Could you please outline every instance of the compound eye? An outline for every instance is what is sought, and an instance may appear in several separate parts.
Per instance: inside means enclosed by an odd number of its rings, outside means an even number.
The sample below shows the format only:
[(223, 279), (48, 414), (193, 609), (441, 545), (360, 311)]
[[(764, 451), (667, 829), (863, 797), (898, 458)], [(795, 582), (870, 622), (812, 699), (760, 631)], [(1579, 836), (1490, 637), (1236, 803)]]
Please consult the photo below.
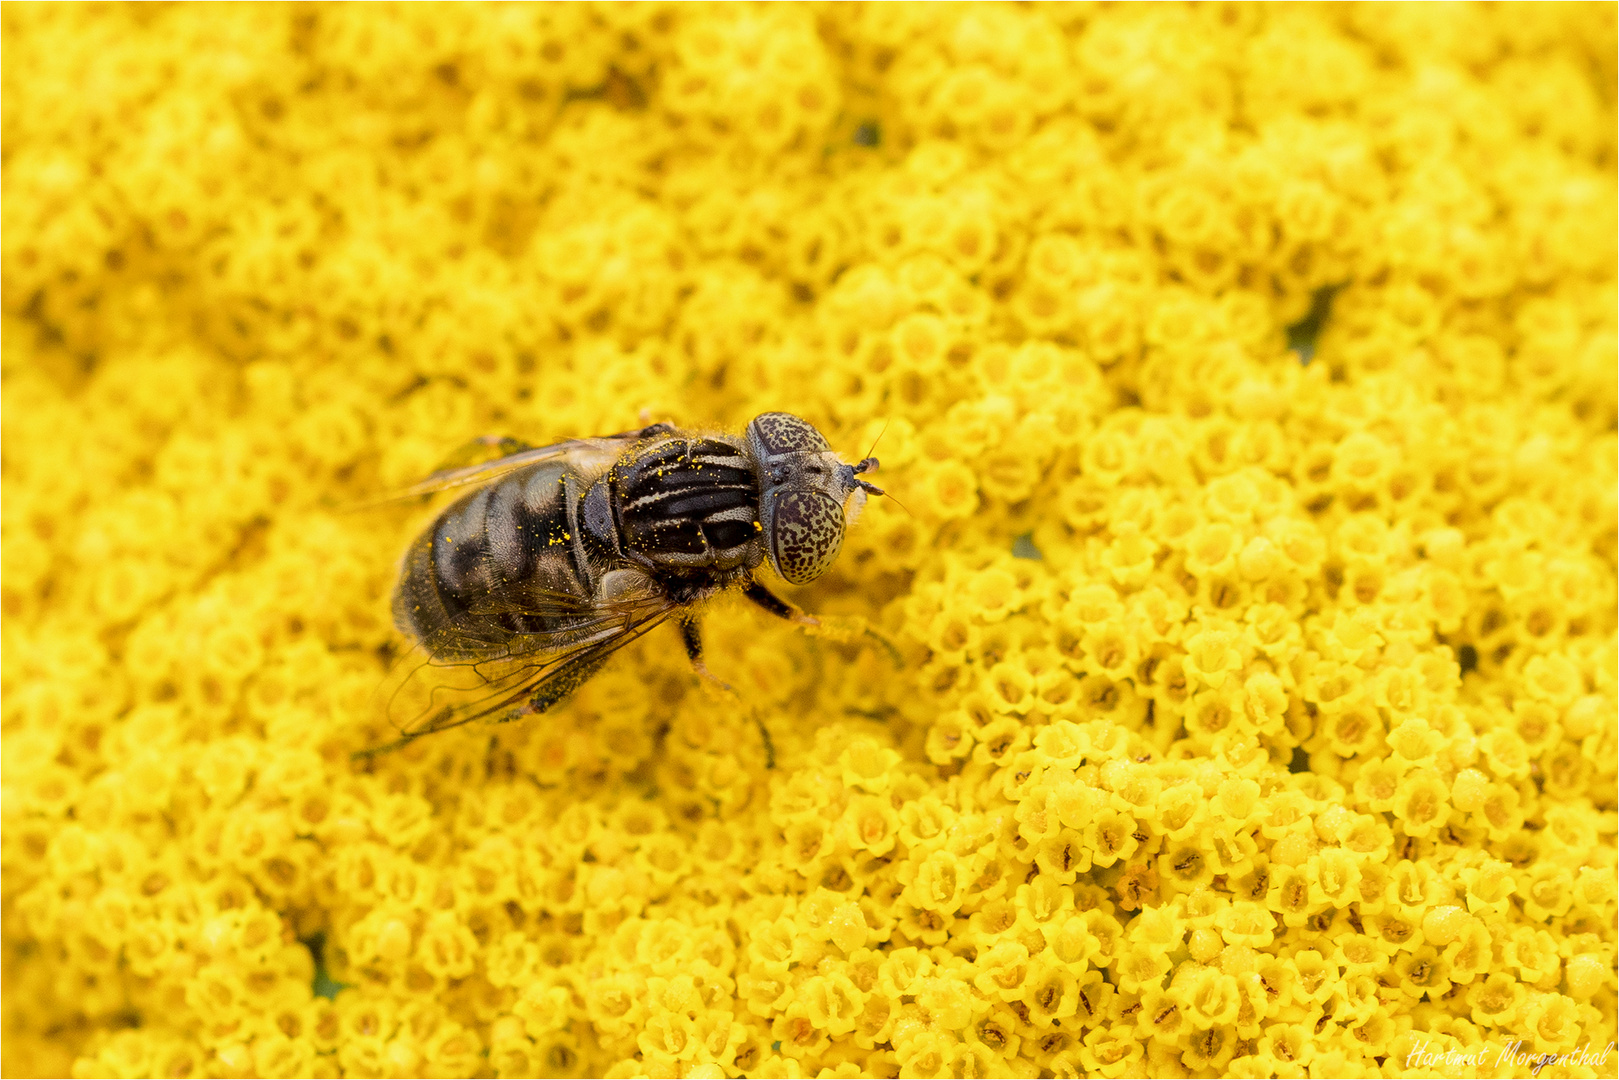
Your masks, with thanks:
[(750, 435), (758, 449), (766, 456), (772, 458), (783, 454), (800, 453), (825, 453), (831, 448), (814, 426), (800, 418), (783, 412), (763, 413), (753, 419), (748, 426)]
[(769, 536), (771, 561), (783, 578), (792, 584), (805, 584), (819, 577), (831, 566), (841, 547), (845, 524), (843, 508), (828, 495), (814, 490), (794, 489), (775, 493), (770, 513)]

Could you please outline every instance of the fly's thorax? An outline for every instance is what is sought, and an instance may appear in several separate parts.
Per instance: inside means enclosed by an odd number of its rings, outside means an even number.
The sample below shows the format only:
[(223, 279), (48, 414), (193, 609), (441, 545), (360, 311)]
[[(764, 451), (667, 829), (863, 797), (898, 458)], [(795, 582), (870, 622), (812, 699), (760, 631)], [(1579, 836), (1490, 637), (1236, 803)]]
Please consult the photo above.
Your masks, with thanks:
[(606, 479), (611, 491), (598, 504), (588, 492), (583, 512), (588, 530), (605, 529), (604, 514), (613, 514), (613, 527), (625, 557), (665, 574), (726, 573), (757, 565), (763, 558), (758, 518), (759, 490), (756, 471), (741, 439), (725, 436), (677, 435), (637, 446), (613, 466)]
[(855, 468), (843, 462), (813, 425), (789, 413), (764, 413), (749, 423), (745, 437), (756, 461), (760, 489), (759, 518), (768, 557), (778, 573), (790, 583), (803, 584), (816, 579), (829, 569), (840, 551), (846, 526), (845, 504), (861, 489), (854, 478)]

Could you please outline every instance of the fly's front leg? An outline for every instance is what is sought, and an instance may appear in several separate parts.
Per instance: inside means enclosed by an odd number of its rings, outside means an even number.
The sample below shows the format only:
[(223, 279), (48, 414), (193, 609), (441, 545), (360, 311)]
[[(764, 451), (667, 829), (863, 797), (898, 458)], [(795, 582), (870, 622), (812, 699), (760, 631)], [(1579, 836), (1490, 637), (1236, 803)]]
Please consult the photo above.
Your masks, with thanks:
[(744, 589), (744, 595), (752, 602), (766, 611), (782, 619), (810, 628), (818, 628), (822, 625), (820, 620), (807, 614), (793, 605), (781, 599), (755, 580), (750, 580)]
[(698, 619), (694, 616), (680, 618), (679, 626), (683, 642), (694, 671), (700, 678), (726, 693), (734, 693), (733, 689), (710, 671), (703, 660), (703, 650)]
[(867, 621), (859, 616), (819, 617), (811, 616), (778, 597), (756, 581), (751, 581), (744, 587), (744, 595), (756, 605), (778, 617), (802, 626), (809, 634), (838, 642), (853, 642), (863, 636), (872, 637), (887, 651), (897, 667), (902, 665), (902, 658), (898, 649), (888, 637), (871, 627)]

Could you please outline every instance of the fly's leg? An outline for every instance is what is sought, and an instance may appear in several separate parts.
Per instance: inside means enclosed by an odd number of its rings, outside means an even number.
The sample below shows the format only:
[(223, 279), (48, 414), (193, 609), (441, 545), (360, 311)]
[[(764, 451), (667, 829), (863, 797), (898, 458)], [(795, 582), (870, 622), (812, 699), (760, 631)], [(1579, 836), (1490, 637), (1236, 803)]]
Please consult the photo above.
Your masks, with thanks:
[(744, 595), (759, 607), (782, 619), (798, 624), (812, 635), (843, 643), (853, 642), (863, 636), (873, 638), (887, 651), (897, 667), (903, 666), (902, 658), (897, 647), (888, 637), (870, 626), (866, 620), (857, 616), (827, 617), (811, 616), (778, 597), (757, 581), (750, 581), (744, 588)]
[(757, 711), (752, 711), (753, 718), (762, 740), (766, 756), (766, 768), (773, 771), (776, 766), (776, 752), (772, 736)]
[[(596, 673), (613, 655), (615, 648), (594, 647), (564, 662), (537, 682), (524, 703), (511, 707), (494, 718), (501, 723), (515, 721), (529, 715), (544, 713), (562, 701)], [(440, 727), (431, 725), (424, 730), (411, 733), (383, 746), (354, 753), (350, 758), (357, 761), (367, 761), (401, 748), (426, 735), (461, 725), (457, 723)]]
[(729, 694), (734, 693), (733, 688), (713, 674), (707, 667), (703, 660), (703, 649), (698, 621), (695, 617), (689, 616), (680, 619), (679, 624), (681, 636), (694, 671), (698, 676), (718, 689)]
[[(737, 696), (733, 688), (719, 679), (706, 666), (702, 659), (702, 645), (699, 625), (695, 616), (680, 619), (679, 626), (689, 659), (695, 672), (704, 680), (728, 695)], [(774, 769), (776, 758), (774, 743), (768, 729), (756, 710), (750, 708), (749, 712), (758, 728), (765, 751), (767, 769)]]
[(750, 580), (743, 590), (746, 598), (764, 610), (780, 618), (810, 628), (821, 627), (821, 621), (778, 597), (768, 589), (755, 580)]
[(544, 713), (562, 701), (592, 677), (611, 657), (615, 650), (611, 648), (592, 648), (564, 662), (534, 685), (527, 702), (510, 709), (498, 718), (500, 722), (514, 721), (528, 715)]

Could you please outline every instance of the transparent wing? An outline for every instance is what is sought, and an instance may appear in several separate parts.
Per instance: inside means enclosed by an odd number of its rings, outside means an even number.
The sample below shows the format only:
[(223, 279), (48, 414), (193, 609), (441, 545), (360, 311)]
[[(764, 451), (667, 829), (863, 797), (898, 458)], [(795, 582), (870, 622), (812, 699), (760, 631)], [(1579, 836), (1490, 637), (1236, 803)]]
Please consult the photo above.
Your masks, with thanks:
[[(512, 658), (525, 658), (556, 651), (597, 638), (618, 627), (640, 621), (650, 611), (661, 610), (669, 604), (666, 597), (648, 582), (641, 588), (607, 599), (596, 600), (526, 585), (519, 595), (483, 595), (472, 601), (461, 615), (422, 641), (423, 654), (439, 658), (425, 662), (442, 666), (481, 664)], [(517, 629), (516, 618), (551, 622), (555, 628), (526, 633)], [(504, 627), (490, 626), (490, 617), (511, 616), (515, 620)]]
[(591, 676), (610, 656), (663, 622), (676, 608), (666, 597), (648, 595), (608, 605), (600, 614), (561, 633), (524, 635), (503, 640), (485, 656), (446, 660), (431, 658), (426, 646), (418, 646), (395, 664), (385, 688), (386, 714), (399, 737), (389, 744), (360, 753), (364, 758), (392, 750), (421, 737), (487, 719), (503, 722), (546, 711)]
[(516, 470), (540, 463), (567, 458), (583, 473), (606, 468), (619, 458), (628, 447), (639, 441), (673, 432), (675, 427), (665, 422), (644, 428), (605, 436), (568, 440), (546, 446), (525, 449), (483, 463), (439, 470), (410, 487), (379, 500), (376, 504), (411, 499), (444, 490), (487, 483)]
[[(659, 624), (675, 607), (650, 581), (604, 601), (529, 585), (479, 599), (459, 618), (435, 631), (394, 664), (381, 691), (389, 724), (401, 736), (388, 745), (361, 753), (367, 757), (401, 746), (422, 736), (488, 718), (508, 720), (549, 708), (591, 675), (613, 653)], [(673, 425), (662, 423), (631, 431), (519, 450), (487, 462), (438, 470), (416, 485), (369, 505), (416, 498), (447, 489), (488, 484), (513, 471), (562, 458), (584, 475), (607, 468), (637, 442), (674, 432)], [(503, 450), (519, 444), (509, 440), (484, 439), (478, 443)], [(527, 630), (536, 620), (548, 628), (536, 631)]]

